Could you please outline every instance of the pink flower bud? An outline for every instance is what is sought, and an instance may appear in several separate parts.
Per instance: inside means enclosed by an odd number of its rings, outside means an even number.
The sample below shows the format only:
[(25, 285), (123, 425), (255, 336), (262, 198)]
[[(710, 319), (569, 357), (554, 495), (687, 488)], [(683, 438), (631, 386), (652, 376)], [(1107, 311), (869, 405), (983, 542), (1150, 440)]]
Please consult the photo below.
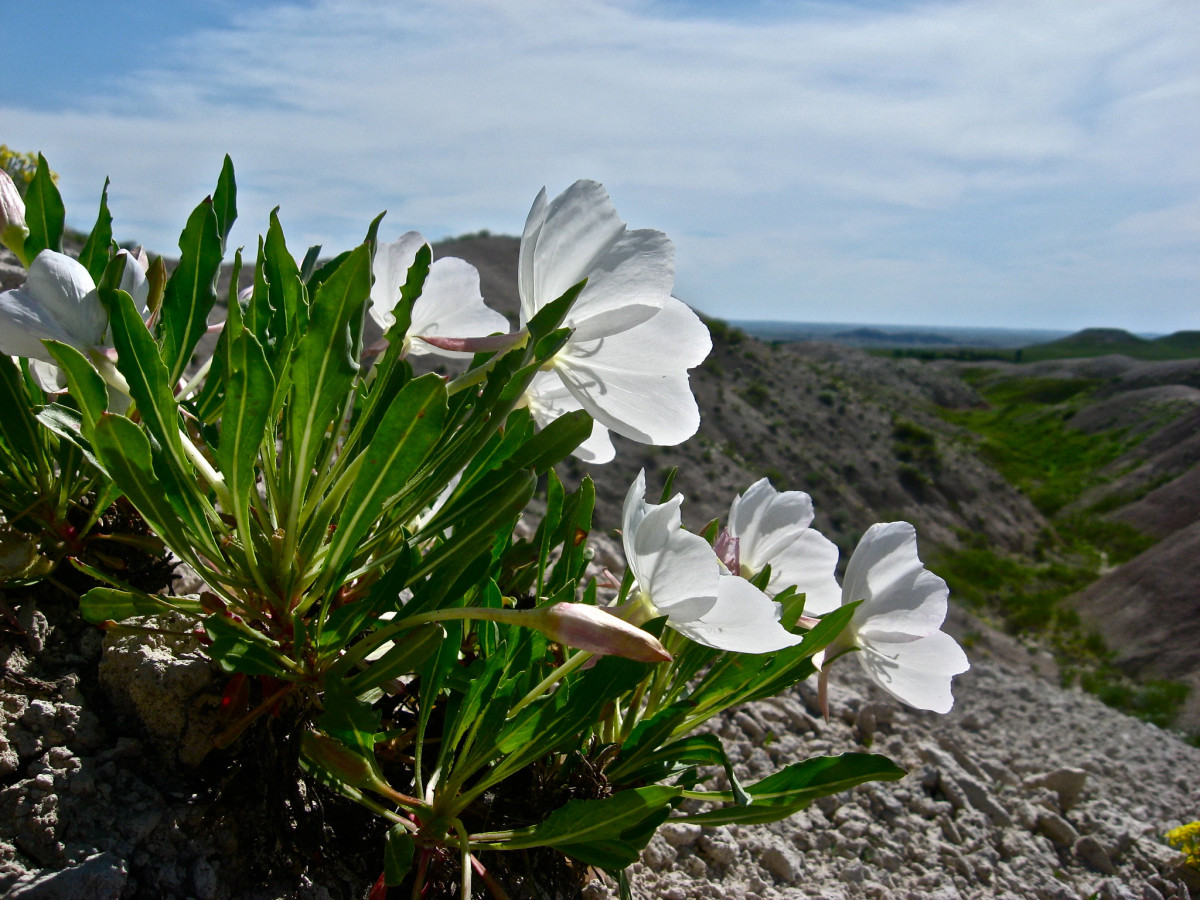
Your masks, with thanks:
[(0, 169), (0, 242), (11, 249), (25, 264), (24, 253), (24, 242), (29, 233), (26, 221), (24, 202), (12, 178), (4, 171)]
[(581, 603), (562, 602), (533, 612), (539, 621), (530, 623), (554, 641), (594, 653), (620, 656), (644, 662), (668, 662), (673, 658), (653, 635), (627, 622), (605, 609)]

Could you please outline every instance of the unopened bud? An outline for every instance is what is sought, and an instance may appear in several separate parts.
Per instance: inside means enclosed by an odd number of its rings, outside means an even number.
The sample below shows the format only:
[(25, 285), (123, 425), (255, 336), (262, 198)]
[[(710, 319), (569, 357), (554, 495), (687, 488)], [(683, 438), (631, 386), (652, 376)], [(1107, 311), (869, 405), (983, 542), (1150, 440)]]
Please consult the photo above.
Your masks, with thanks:
[(584, 603), (561, 602), (533, 612), (541, 620), (534, 625), (554, 641), (594, 653), (619, 656), (649, 663), (670, 661), (672, 657), (654, 636), (604, 609)]
[(28, 265), (25, 250), (25, 240), (30, 233), (26, 222), (24, 202), (16, 185), (7, 172), (0, 170), (0, 243), (9, 248), (21, 261), (23, 265)]

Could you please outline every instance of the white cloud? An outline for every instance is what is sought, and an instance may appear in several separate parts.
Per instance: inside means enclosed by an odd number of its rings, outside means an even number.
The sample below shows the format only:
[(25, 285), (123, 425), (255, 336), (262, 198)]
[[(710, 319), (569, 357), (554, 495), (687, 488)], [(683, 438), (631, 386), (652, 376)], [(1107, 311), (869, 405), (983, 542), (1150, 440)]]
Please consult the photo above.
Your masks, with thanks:
[(630, 224), (663, 228), (678, 239), (680, 293), (706, 310), (728, 317), (823, 319), (907, 321), (1076, 327), (1103, 321), (1124, 326), (1126, 308), (1152, 294), (1163, 329), (1186, 326), (1197, 289), (1194, 270), (1178, 264), (1177, 238), (1138, 222), (1200, 198), (1200, 66), (1194, 53), (1200, 10), (1191, 0), (973, 0), (913, 3), (890, 8), (802, 5), (740, 19), (707, 17), (636, 0), (391, 2), (316, 1), (239, 12), (229, 29), (199, 31), (152, 68), (133, 69), (105, 96), (82, 94), (71, 112), (48, 113), (0, 102), (6, 142), (44, 150), (60, 172), (72, 217), (84, 225), (107, 174), (121, 235), (171, 247), (189, 207), (209, 190), (226, 151), (237, 164), (243, 217), (234, 238), (249, 245), (277, 202), (291, 242), (341, 248), (359, 239), (371, 217), (388, 207), (384, 235), (414, 227), (432, 235), (488, 228), (516, 232), (537, 188), (560, 189), (579, 176), (604, 180)]

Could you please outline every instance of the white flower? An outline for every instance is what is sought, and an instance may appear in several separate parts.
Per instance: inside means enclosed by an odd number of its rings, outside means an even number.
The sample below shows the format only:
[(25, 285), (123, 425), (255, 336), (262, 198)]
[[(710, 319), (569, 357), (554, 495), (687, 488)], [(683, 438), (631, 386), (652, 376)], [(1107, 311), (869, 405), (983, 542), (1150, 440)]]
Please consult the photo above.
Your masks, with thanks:
[[(583, 407), (558, 376), (549, 372), (537, 372), (523, 398), (539, 428), (544, 428), (563, 414), (583, 409)], [(582, 444), (573, 451), (573, 455), (587, 462), (598, 464), (610, 462), (615, 456), (615, 449), (612, 443), (609, 429), (594, 419), (592, 433)]]
[[(426, 337), (473, 338), (509, 331), (508, 321), (502, 314), (487, 307), (481, 295), (479, 273), (473, 266), (461, 259), (446, 257), (433, 262), (420, 295), (414, 303), (404, 349), (406, 355), (438, 354), (455, 357), (471, 357), (471, 353), (441, 349), (419, 339)], [(418, 251), (426, 242), (418, 232), (408, 232), (394, 242), (378, 245), (373, 266), (374, 284), (372, 288), (369, 315), (384, 333), (395, 323), (394, 309)]]
[(645, 503), (645, 474), (641, 471), (628, 492), (623, 509), (623, 545), (628, 564), (636, 579), (631, 601), (647, 608), (647, 618), (666, 614), (668, 626), (696, 642), (712, 648), (751, 653), (771, 652), (798, 643), (802, 638), (785, 630), (779, 622), (780, 606), (741, 577), (723, 572), (715, 553), (704, 538), (681, 529), (680, 508), (683, 498), (680, 494), (663, 505)]
[(731, 506), (728, 527), (729, 535), (737, 541), (740, 574), (750, 579), (770, 564), (771, 576), (766, 588), (767, 595), (774, 596), (791, 585), (805, 595), (805, 614), (822, 615), (840, 606), (842, 593), (835, 576), (839, 552), (835, 544), (810, 526), (814, 516), (812, 500), (808, 494), (797, 491), (777, 492), (764, 477), (735, 498)]
[(628, 231), (601, 184), (580, 180), (549, 203), (543, 190), (537, 197), (527, 219), (521, 243), (518, 277), (522, 325), (577, 283), (588, 280), (563, 324), (573, 329), (570, 339), (548, 364), (580, 406), (606, 428), (645, 444), (675, 445), (694, 435), (699, 425), (699, 412), (689, 385), (687, 370), (701, 363), (712, 348), (708, 329), (686, 305), (671, 296), (674, 269), (673, 248), (665, 234), (651, 230)]
[[(107, 339), (108, 315), (99, 299), (95, 284), (86, 268), (75, 259), (55, 251), (43, 250), (31, 263), (24, 286), (0, 294), (0, 353), (53, 362), (42, 341), (53, 340), (70, 345), (88, 355), (103, 354), (112, 347)], [(120, 287), (131, 295), (139, 311), (145, 313), (149, 290), (145, 271), (138, 259), (122, 250), (128, 257)]]
[(819, 667), (849, 649), (858, 648), (857, 658), (872, 679), (894, 696), (913, 707), (944, 713), (952, 708), (951, 678), (970, 669), (967, 657), (954, 639), (940, 630), (947, 612), (948, 589), (945, 581), (925, 568), (917, 554), (915, 529), (907, 521), (875, 524), (866, 532), (850, 559), (843, 587), (843, 605), (862, 599), (845, 631), (814, 661)]

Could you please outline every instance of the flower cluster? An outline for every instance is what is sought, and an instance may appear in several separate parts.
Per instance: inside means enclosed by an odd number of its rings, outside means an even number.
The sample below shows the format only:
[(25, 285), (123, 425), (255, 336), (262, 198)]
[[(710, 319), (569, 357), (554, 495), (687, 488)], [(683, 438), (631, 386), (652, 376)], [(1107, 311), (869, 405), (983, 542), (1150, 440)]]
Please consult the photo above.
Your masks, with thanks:
[[(829, 662), (854, 649), (867, 675), (892, 695), (915, 708), (945, 713), (952, 707), (951, 679), (970, 667), (956, 640), (940, 630), (947, 612), (947, 583), (926, 569), (917, 555), (915, 529), (907, 522), (875, 524), (867, 531), (849, 561), (843, 586), (838, 586), (835, 574), (838, 558), (837, 546), (809, 526), (814, 517), (811, 497), (799, 491), (778, 492), (764, 478), (733, 500), (728, 526), (716, 546), (725, 553), (723, 561), (705, 539), (681, 529), (681, 494), (661, 506), (645, 503), (645, 479), (641, 472), (626, 497), (623, 516), (623, 547), (636, 583), (630, 603), (643, 620), (665, 614), (668, 627), (707, 647), (746, 653), (766, 653), (799, 643), (801, 636), (788, 632), (781, 623), (782, 607), (770, 598), (787, 590), (804, 595), (804, 613), (827, 614), (840, 606), (856, 604), (849, 624), (833, 642), (814, 657), (824, 685)], [(758, 589), (746, 578), (770, 568), (765, 590)], [(810, 614), (798, 618), (801, 625), (817, 624)]]
[(1184, 854), (1186, 863), (1200, 869), (1200, 821), (1179, 826), (1168, 831), (1165, 836), (1169, 843)]
[[(673, 294), (673, 245), (660, 231), (627, 229), (601, 184), (581, 180), (553, 199), (537, 195), (520, 240), (517, 328), (484, 302), (478, 272), (462, 259), (440, 258), (416, 231), (380, 245), (374, 224), (361, 245), (322, 264), (313, 250), (298, 264), (274, 215), (241, 292), (232, 292), (214, 354), (194, 370), (191, 359), (217, 300), (214, 287), (237, 204), (232, 165), (227, 159), (215, 192), (193, 212), (180, 243), (184, 255), (168, 280), (163, 262), (114, 248), (106, 199), (79, 260), (62, 253), (61, 204), (49, 168), (41, 158), (30, 188), (50, 214), (30, 218), (12, 181), (0, 176), (0, 232), (28, 269), (25, 285), (0, 294), (0, 401), (15, 412), (0, 428), (0, 521), (31, 521), (78, 545), (65, 508), (90, 492), (93, 518), (120, 494), (154, 536), (206, 583), (199, 597), (162, 597), (108, 574), (79, 601), (83, 617), (114, 631), (165, 613), (192, 618), (211, 661), (234, 679), (218, 744), (231, 745), (267, 711), (292, 710), (300, 763), (388, 823), (386, 882), (420, 895), (432, 868), (455, 858), (465, 899), (485, 860), (545, 847), (616, 874), (626, 869), (666, 818), (703, 824), (771, 821), (854, 784), (903, 776), (888, 759), (867, 753), (797, 760), (758, 784), (739, 785), (719, 737), (691, 732), (722, 711), (817, 677), (824, 697), (830, 663), (851, 651), (885, 691), (918, 708), (947, 712), (953, 676), (968, 669), (964, 652), (943, 630), (948, 586), (923, 566), (908, 522), (879, 523), (867, 531), (838, 583), (838, 547), (815, 530), (812, 498), (759, 481), (733, 500), (725, 527), (695, 535), (682, 527), (682, 495), (649, 502), (644, 471), (629, 487), (620, 519), (627, 571), (616, 603), (600, 606), (587, 544), (596, 492), (590, 477), (569, 491), (553, 468), (571, 454), (599, 464), (615, 457), (611, 432), (642, 443), (677, 444), (695, 433), (701, 420), (688, 375), (712, 349), (707, 327)], [(533, 822), (505, 818), (531, 772), (548, 785), (544, 795), (577, 797)], [(453, 378), (416, 371), (426, 355), (457, 355), (467, 370)], [(4, 578), (42, 578), (47, 568), (30, 564), (37, 542), (14, 538), (24, 555)], [(707, 790), (697, 784), (696, 766), (724, 767), (734, 790)], [(534, 535), (517, 535), (517, 519), (539, 490), (542, 513)], [(586, 765), (594, 795), (564, 790), (575, 764)]]

